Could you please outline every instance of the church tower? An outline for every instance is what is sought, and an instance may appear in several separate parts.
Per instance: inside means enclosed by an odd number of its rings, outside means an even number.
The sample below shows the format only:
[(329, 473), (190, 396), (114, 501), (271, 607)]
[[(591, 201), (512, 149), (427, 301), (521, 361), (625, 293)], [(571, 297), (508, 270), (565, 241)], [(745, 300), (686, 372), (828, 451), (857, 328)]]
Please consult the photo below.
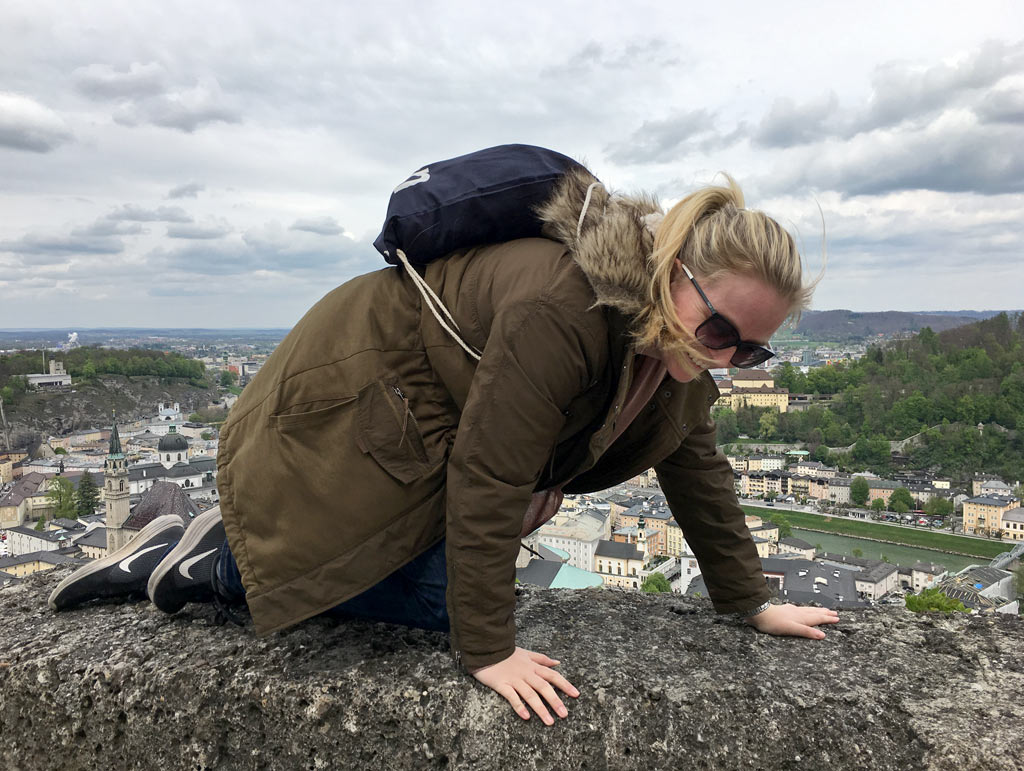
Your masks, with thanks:
[(637, 538), (636, 549), (640, 552), (642, 562), (646, 564), (647, 558), (646, 535), (646, 522), (642, 512), (638, 518), (637, 533)]
[(128, 533), (121, 527), (128, 518), (130, 513), (129, 497), (130, 493), (129, 476), (126, 459), (122, 449), (115, 418), (112, 430), (108, 453), (104, 468), (104, 498), (106, 506), (106, 525), (107, 553), (109, 554), (123, 546), (128, 541)]

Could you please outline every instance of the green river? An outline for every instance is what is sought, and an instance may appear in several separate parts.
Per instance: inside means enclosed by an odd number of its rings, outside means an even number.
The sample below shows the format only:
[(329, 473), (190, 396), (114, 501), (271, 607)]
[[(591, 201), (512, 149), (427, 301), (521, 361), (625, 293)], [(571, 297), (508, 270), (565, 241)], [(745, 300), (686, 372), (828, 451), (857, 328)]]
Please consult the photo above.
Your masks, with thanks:
[(905, 566), (910, 566), (919, 561), (930, 562), (944, 565), (951, 574), (971, 564), (987, 565), (989, 560), (982, 557), (969, 557), (947, 554), (940, 551), (880, 542), (847, 536), (793, 528), (793, 535), (809, 543), (813, 546), (820, 544), (818, 551), (824, 551), (851, 556), (854, 548), (861, 549), (864, 558), (881, 559), (885, 556), (890, 562)]

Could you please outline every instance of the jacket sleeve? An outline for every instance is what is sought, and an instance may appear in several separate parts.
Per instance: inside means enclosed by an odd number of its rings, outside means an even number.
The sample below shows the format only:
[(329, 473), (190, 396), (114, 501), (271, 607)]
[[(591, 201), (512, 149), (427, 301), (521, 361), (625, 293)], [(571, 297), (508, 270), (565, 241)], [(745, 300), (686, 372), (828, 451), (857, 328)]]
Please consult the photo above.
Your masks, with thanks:
[(520, 532), (533, 489), (554, 447), (565, 420), (563, 410), (591, 381), (595, 340), (582, 315), (544, 301), (532, 300), (512, 304), (496, 314), (470, 388), (447, 467), (446, 553), (448, 574), (447, 600), (453, 654), (467, 669), (487, 666), (510, 656), (515, 646), (515, 562), (520, 546)]
[(715, 426), (709, 415), (707, 420), (695, 429), (672, 454), (654, 467), (674, 517), (698, 560), (710, 596), (718, 613), (749, 611), (768, 601), (770, 596), (759, 557), (734, 491), (732, 469), (724, 455), (717, 447)]

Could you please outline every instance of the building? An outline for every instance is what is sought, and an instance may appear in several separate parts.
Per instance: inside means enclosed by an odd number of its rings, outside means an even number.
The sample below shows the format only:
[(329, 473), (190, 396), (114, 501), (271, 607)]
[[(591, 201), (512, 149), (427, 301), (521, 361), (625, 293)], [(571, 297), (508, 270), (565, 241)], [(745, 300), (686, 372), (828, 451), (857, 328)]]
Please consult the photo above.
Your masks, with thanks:
[(1018, 507), (1007, 511), (1002, 515), (1001, 524), (1002, 537), (1004, 540), (1019, 541), (1024, 540), (1024, 508)]
[(132, 494), (143, 494), (158, 481), (170, 481), (184, 489), (190, 497), (217, 500), (216, 482), (217, 470), (215, 458), (199, 455), (190, 458), (188, 440), (176, 430), (176, 426), (172, 424), (165, 435), (161, 436), (157, 444), (158, 461), (132, 465), (129, 469), (130, 490)]
[(1002, 535), (1003, 530), (1002, 523), (1003, 515), (1020, 506), (1020, 500), (1013, 496), (990, 495), (974, 497), (963, 501), (963, 527), (965, 533), (994, 536)]
[(53, 551), (40, 551), (31, 553), (0, 558), (0, 571), (16, 578), (21, 578), (34, 573), (66, 565), (79, 565), (80, 563), (69, 555)]
[(854, 582), (854, 571), (825, 566), (820, 563), (800, 558), (770, 557), (762, 560), (762, 568), (769, 586), (781, 600), (800, 604), (815, 603), (827, 608), (855, 607), (867, 604), (858, 594)]
[(134, 534), (124, 531), (123, 525), (130, 515), (130, 487), (128, 481), (127, 461), (122, 449), (116, 423), (114, 423), (111, 433), (108, 455), (105, 462), (103, 491), (106, 508), (106, 522), (107, 552), (112, 553), (126, 544)]
[(601, 586), (603, 582), (600, 576), (588, 571), (582, 570), (560, 560), (540, 559), (531, 559), (527, 565), (516, 570), (516, 578), (519, 583), (528, 584), (555, 589), (577, 589)]
[(29, 374), (25, 376), (28, 382), (29, 387), (37, 389), (70, 386), (72, 382), (71, 376), (66, 373), (62, 362), (51, 360), (49, 363), (49, 372), (44, 374)]
[(813, 545), (801, 539), (793, 537), (779, 539), (778, 544), (778, 551), (780, 554), (789, 553), (797, 554), (808, 560), (813, 560), (815, 555), (815, 549)]
[(33, 471), (26, 473), (19, 478), (11, 482), (10, 490), (0, 498), (0, 528), (8, 528), (22, 525), (29, 518), (38, 517), (41, 512), (51, 509), (52, 505), (46, 495), (49, 488), (48, 477), (42, 473)]
[(554, 517), (539, 528), (533, 541), (537, 545), (547, 547), (564, 556), (564, 561), (579, 570), (591, 571), (597, 546), (605, 535), (607, 516), (590, 508), (568, 512), (559, 511)]
[[(24, 525), (6, 529), (8, 551), (11, 556), (15, 556), (42, 551), (56, 551), (72, 546), (75, 536), (81, 533), (72, 530), (61, 529), (55, 530), (38, 530)], [(79, 526), (80, 531), (84, 533), (84, 527)]]
[(595, 552), (595, 573), (600, 576), (605, 585), (634, 589), (639, 589), (642, 579), (640, 574), (644, 566), (645, 554), (637, 545), (601, 540)]
[(975, 565), (967, 567), (955, 575), (946, 577), (938, 584), (938, 588), (949, 597), (960, 601), (968, 608), (984, 612), (997, 612), (1017, 615), (1019, 604), (1013, 598), (1015, 594), (1013, 573), (996, 568)]
[(830, 479), (837, 477), (837, 468), (829, 467), (820, 462), (811, 460), (802, 459), (797, 461), (795, 469), (793, 469), (795, 473), (811, 477), (824, 478)]

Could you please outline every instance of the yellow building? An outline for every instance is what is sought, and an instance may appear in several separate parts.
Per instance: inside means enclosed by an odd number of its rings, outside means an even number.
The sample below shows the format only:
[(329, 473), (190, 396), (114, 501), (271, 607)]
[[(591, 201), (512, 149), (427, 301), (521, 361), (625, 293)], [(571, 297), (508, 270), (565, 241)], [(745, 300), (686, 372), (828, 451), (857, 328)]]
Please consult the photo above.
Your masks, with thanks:
[(16, 556), (0, 558), (0, 572), (20, 578), (66, 564), (76, 564), (74, 560), (67, 556), (50, 551), (40, 551)]
[(1017, 507), (1006, 512), (1002, 515), (1001, 522), (1002, 537), (1004, 540), (1019, 541), (1024, 541), (1024, 508)]
[(997, 536), (1002, 535), (1003, 530), (1002, 521), (1003, 515), (1020, 506), (1020, 500), (1012, 496), (998, 496), (981, 496), (965, 500), (963, 506), (963, 523), (964, 533)]
[(601, 540), (595, 552), (595, 571), (606, 585), (639, 590), (641, 581), (640, 575), (644, 562), (644, 552), (632, 544)]
[(731, 395), (730, 406), (735, 412), (744, 407), (765, 407), (775, 409), (782, 413), (788, 412), (789, 398), (788, 389), (761, 387), (757, 388), (734, 388)]
[(0, 484), (5, 484), (13, 481), (13, 461), (6, 459), (0, 459)]

